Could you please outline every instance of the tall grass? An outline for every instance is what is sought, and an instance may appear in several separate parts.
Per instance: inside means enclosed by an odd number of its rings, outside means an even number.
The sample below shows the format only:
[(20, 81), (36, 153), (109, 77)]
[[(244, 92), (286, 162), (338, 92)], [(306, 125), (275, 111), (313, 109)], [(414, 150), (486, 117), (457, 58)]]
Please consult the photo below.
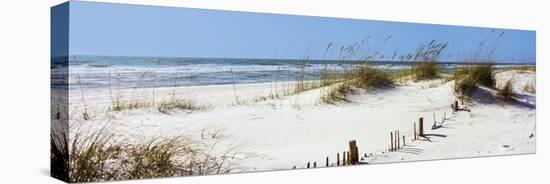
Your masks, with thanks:
[(499, 47), (500, 42), (505, 31), (500, 32), (496, 32), (496, 30), (492, 30), (488, 36), (490, 37), (495, 36), (494, 40), (490, 41), (486, 40), (482, 40), (479, 44), (477, 50), (473, 51), (469, 57), (470, 58), (462, 59), (466, 62), (472, 63), (476, 63), (474, 64), (461, 67), (455, 70), (453, 77), (455, 81), (455, 92), (465, 95), (469, 95), (472, 90), (479, 86), (483, 86), (494, 89), (495, 87), (494, 66), (493, 68), (492, 58), (495, 53)]
[(383, 70), (374, 68), (369, 66), (362, 66), (357, 69), (352, 75), (352, 79), (355, 83), (351, 83), (356, 87), (367, 89), (373, 87), (388, 86), (393, 84), (393, 79), (391, 75), (388, 71)]
[[(305, 70), (307, 67), (307, 63), (303, 62), (298, 65), (298, 69), (296, 73), (296, 79), (293, 84), (292, 81), (287, 79), (287, 80), (280, 82), (277, 76), (273, 80), (275, 81), (274, 86), (272, 81), (271, 85), (270, 94), (266, 96), (257, 96), (252, 100), (256, 102), (263, 101), (270, 99), (282, 98), (280, 97), (295, 95), (303, 92), (321, 88), (333, 85), (344, 81), (349, 72), (329, 69), (326, 64), (323, 69), (319, 70), (319, 80), (306, 80), (305, 77), (306, 73)], [(279, 89), (278, 83), (283, 83), (280, 85), (282, 89)], [(279, 73), (281, 69), (277, 68), (277, 73)], [(290, 70), (287, 71), (288, 76), (290, 76)]]
[(333, 103), (339, 101), (347, 101), (346, 96), (351, 93), (358, 89), (370, 90), (377, 87), (390, 86), (394, 84), (393, 78), (391, 74), (387, 71), (379, 69), (374, 68), (368, 65), (364, 65), (359, 67), (347, 74), (342, 78), (342, 81), (330, 86), (326, 88), (321, 96), (321, 101), (325, 103)]
[(172, 98), (169, 100), (164, 100), (160, 101), (157, 105), (157, 110), (160, 112), (166, 113), (170, 110), (174, 109), (183, 110), (188, 110), (197, 111), (206, 110), (208, 106), (200, 104), (195, 100), (191, 98), (187, 98), (179, 99)]
[(230, 148), (220, 154), (213, 154), (212, 151), (215, 144), (211, 145), (197, 141), (185, 136), (166, 138), (155, 137), (149, 138), (141, 137), (135, 140), (129, 139), (122, 139), (114, 134), (107, 132), (104, 128), (89, 134), (81, 132), (77, 132), (70, 142), (70, 159), (63, 159), (69, 163), (63, 169), (67, 169), (69, 174), (68, 182), (91, 182), (134, 179), (197, 175), (216, 174), (229, 172), (237, 167), (231, 161), (235, 160), (238, 150)]
[(535, 94), (536, 92), (535, 82), (534, 81), (530, 81), (529, 83), (524, 86), (523, 91), (528, 93)]
[(411, 69), (411, 73), (415, 80), (422, 80), (433, 79), (437, 77), (440, 70), (439, 66), (437, 62), (448, 44), (445, 42), (440, 43), (435, 40), (433, 40), (426, 45), (419, 46), (414, 55), (413, 60), (418, 63), (414, 65)]
[(123, 96), (120, 94), (116, 94), (113, 98), (108, 108), (108, 111), (113, 111), (117, 112), (125, 110), (132, 110), (139, 109), (148, 108), (153, 106), (153, 103), (151, 102), (136, 99), (132, 100), (125, 100)]
[(453, 77), (455, 81), (455, 91), (460, 94), (469, 95), (471, 91), (480, 85), (490, 88), (494, 88), (496, 82), (494, 77), (493, 68), (493, 63), (482, 63), (484, 64), (479, 64), (467, 66), (462, 67), (455, 70)]
[(504, 86), (500, 89), (497, 90), (497, 94), (505, 101), (512, 101), (513, 99), (513, 91), (512, 80), (508, 80)]
[[(63, 181), (69, 181), (69, 161), (68, 136), (66, 132), (62, 132), (52, 127), (50, 134), (50, 172), (52, 177), (59, 179)], [(59, 122), (54, 122), (57, 123)]]
[(427, 62), (422, 62), (415, 65), (411, 68), (411, 75), (412, 73), (414, 79), (418, 81), (419, 80), (427, 80), (437, 78), (438, 74), (440, 70), (439, 66), (436, 62), (432, 61), (425, 61)]

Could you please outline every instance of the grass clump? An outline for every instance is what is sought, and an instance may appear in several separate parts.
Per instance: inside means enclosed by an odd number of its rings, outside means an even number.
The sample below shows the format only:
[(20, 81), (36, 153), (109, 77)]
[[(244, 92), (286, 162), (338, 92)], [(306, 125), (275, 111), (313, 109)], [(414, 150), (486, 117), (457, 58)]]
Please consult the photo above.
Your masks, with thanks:
[(427, 80), (437, 78), (440, 71), (439, 64), (438, 66), (437, 62), (441, 55), (447, 47), (448, 43), (444, 42), (440, 42), (433, 40), (427, 44), (420, 45), (417, 49), (412, 60), (418, 63), (411, 68), (411, 72), (413, 79), (417, 81), (422, 80)]
[(498, 89), (497, 93), (504, 101), (508, 101), (508, 102), (513, 100), (513, 93), (512, 80), (508, 80), (502, 89)]
[(376, 87), (387, 86), (393, 85), (394, 83), (392, 75), (387, 71), (382, 70), (371, 67), (367, 65), (368, 66), (362, 66), (358, 68), (350, 73), (346, 75), (342, 82), (327, 87), (327, 91), (321, 96), (321, 101), (327, 103), (333, 103), (337, 101), (345, 101), (347, 95), (353, 92), (357, 89), (362, 89), (369, 90)]
[(116, 98), (112, 99), (110, 106), (108, 108), (109, 111), (113, 111), (118, 112), (125, 110), (133, 110), (138, 109), (147, 108), (151, 107), (153, 103), (144, 101), (138, 100), (131, 101), (125, 100), (119, 95), (117, 95)]
[(413, 66), (411, 69), (411, 73), (413, 77), (413, 79), (417, 81), (422, 80), (427, 80), (437, 78), (438, 74), (440, 70), (439, 66), (436, 62), (432, 61), (428, 61), (426, 62), (422, 62)]
[(165, 100), (158, 103), (157, 108), (158, 112), (166, 113), (171, 110), (175, 109), (180, 110), (190, 110), (195, 111), (206, 110), (207, 106), (199, 104), (196, 100), (187, 98), (183, 98), (185, 99), (177, 99)]
[(343, 82), (338, 84), (332, 85), (328, 87), (328, 92), (321, 96), (321, 101), (325, 103), (333, 103), (337, 101), (345, 101), (346, 97), (349, 93), (353, 92), (353, 87), (351, 82)]
[(534, 94), (536, 93), (536, 89), (534, 83), (535, 82), (531, 82), (531, 83), (525, 85), (523, 89), (523, 91), (527, 93)]
[(406, 77), (410, 76), (412, 74), (411, 71), (412, 70), (400, 70), (398, 71), (394, 73), (393, 72), (392, 78), (395, 80), (399, 80)]
[(66, 134), (53, 129), (51, 130), (50, 137), (50, 168), (51, 176), (55, 178), (59, 179), (63, 181), (69, 181), (69, 151), (67, 146), (68, 144), (68, 138)]
[(486, 87), (493, 88), (495, 87), (495, 80), (493, 72), (493, 65), (491, 64), (480, 64), (482, 65), (477, 65), (473, 67), (470, 71), (470, 77), (474, 79), (477, 83)]
[(184, 136), (179, 136), (168, 138), (158, 138), (158, 137), (134, 139), (122, 139), (102, 129), (91, 134), (76, 133), (70, 144), (70, 157), (67, 168), (69, 172), (68, 179), (69, 182), (93, 182), (165, 177), (227, 173), (236, 167), (231, 163), (238, 151), (231, 149), (223, 153), (214, 155), (209, 152), (214, 148), (206, 143), (198, 142)]
[(480, 85), (485, 87), (494, 88), (496, 81), (494, 77), (493, 70), (493, 64), (489, 63), (481, 64), (463, 67), (456, 70), (453, 77), (456, 83), (455, 87), (455, 91), (458, 93), (467, 95), (475, 88)]
[(199, 104), (196, 100), (190, 98), (178, 99), (172, 97), (168, 100), (163, 100), (155, 104), (154, 106), (152, 102), (146, 102), (138, 100), (132, 101), (123, 100), (122, 98), (118, 97), (111, 102), (111, 104), (108, 109), (110, 111), (121, 112), (119, 111), (130, 110), (143, 109), (152, 107), (156, 107), (159, 112), (167, 113), (169, 111), (174, 109), (183, 110), (189, 110), (196, 111), (203, 110), (207, 109), (207, 106)]
[(356, 70), (352, 77), (355, 82), (355, 86), (359, 88), (369, 89), (369, 88), (373, 87), (388, 86), (393, 84), (393, 79), (389, 72), (371, 67), (367, 66), (363, 66)]
[(109, 144), (109, 140), (114, 136), (105, 134), (102, 130), (87, 136), (83, 136), (82, 134), (76, 134), (70, 146), (69, 165), (69, 182), (81, 182), (104, 181), (112, 179), (119, 178), (118, 174), (115, 168), (110, 168), (108, 163), (115, 159), (124, 157), (120, 151), (122, 146)]

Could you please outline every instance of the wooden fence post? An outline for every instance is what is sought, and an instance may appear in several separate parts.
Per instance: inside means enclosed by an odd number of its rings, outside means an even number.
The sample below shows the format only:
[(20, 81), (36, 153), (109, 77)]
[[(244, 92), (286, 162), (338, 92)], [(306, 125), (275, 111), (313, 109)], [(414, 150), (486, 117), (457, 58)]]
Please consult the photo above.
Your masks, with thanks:
[(337, 160), (336, 158), (337, 162), (337, 166), (341, 165), (340, 164), (340, 155), (341, 154), (337, 153)]
[(329, 167), (329, 157), (327, 155), (326, 160), (326, 167)]
[(350, 153), (348, 150), (347, 155), (347, 165), (350, 165), (351, 164), (351, 160)]
[(412, 123), (414, 124), (414, 128), (413, 129), (414, 135), (413, 140), (416, 140), (417, 138), (417, 134), (416, 123)]
[(310, 162), (307, 163), (307, 168), (310, 168)]
[(398, 129), (397, 132), (397, 137), (396, 135), (397, 143), (397, 148), (399, 151), (400, 147), (400, 135), (399, 137), (400, 133)]
[(419, 120), (419, 135), (417, 136), (422, 137), (424, 136), (423, 118), (424, 117), (420, 117)]
[(346, 152), (344, 151), (342, 155), (343, 159), (342, 165), (346, 165)]
[(434, 112), (433, 115), (434, 127), (436, 124), (436, 117)]
[(405, 135), (403, 135), (403, 146), (406, 146), (405, 137)]
[(391, 141), (390, 144), (390, 152), (393, 151), (394, 147), (393, 142), (394, 142), (393, 137), (393, 132), (390, 132)]
[(358, 154), (358, 149), (357, 145), (356, 140), (353, 140), (349, 141), (349, 149), (350, 156), (348, 160), (349, 160), (351, 165), (355, 165), (357, 164), (359, 159), (358, 158), (359, 152)]

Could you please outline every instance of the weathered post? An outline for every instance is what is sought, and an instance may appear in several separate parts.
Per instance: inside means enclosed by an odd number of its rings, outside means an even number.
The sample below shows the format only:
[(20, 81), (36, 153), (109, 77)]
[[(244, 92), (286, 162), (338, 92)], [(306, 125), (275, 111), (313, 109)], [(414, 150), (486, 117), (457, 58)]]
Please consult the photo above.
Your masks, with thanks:
[(393, 132), (390, 132), (391, 141), (390, 144), (390, 152), (394, 150), (394, 147), (393, 142), (394, 144), (393, 136)]
[(349, 143), (349, 149), (350, 156), (348, 160), (349, 160), (351, 165), (355, 165), (357, 164), (359, 159), (358, 158), (359, 153), (358, 152), (358, 148), (356, 142), (356, 140), (351, 140)]
[(412, 123), (414, 124), (413, 130), (414, 134), (413, 140), (416, 140), (417, 138), (417, 134), (416, 123)]
[(424, 135), (423, 117), (420, 117), (419, 120), (419, 132), (418, 136), (421, 137), (425, 136)]
[(405, 137), (405, 135), (403, 135), (403, 146), (406, 146)]
[(400, 135), (399, 137), (400, 134), (398, 129), (397, 132), (397, 137), (396, 135), (397, 143), (397, 148), (399, 151), (400, 147), (400, 137), (399, 139)]
[(329, 167), (329, 157), (327, 155), (326, 160), (326, 167)]
[(348, 160), (347, 165), (351, 165), (351, 160), (350, 153), (348, 150), (347, 155), (347, 162)]
[(307, 163), (307, 168), (310, 168), (310, 162)]
[(190, 168), (190, 175), (194, 175), (193, 174), (194, 160), (191, 160), (189, 168)]
[(316, 168), (317, 165), (315, 161), (313, 164), (314, 169), (315, 168)]
[(340, 164), (340, 155), (341, 154), (337, 153), (337, 160), (336, 158), (337, 162), (337, 166), (341, 165)]
[(343, 159), (342, 165), (346, 165), (346, 152), (344, 151), (342, 155)]

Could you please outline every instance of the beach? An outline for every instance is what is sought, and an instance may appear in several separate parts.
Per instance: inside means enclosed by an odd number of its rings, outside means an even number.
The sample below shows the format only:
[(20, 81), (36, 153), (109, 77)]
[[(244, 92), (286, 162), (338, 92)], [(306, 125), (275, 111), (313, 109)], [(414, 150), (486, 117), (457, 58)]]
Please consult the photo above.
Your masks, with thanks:
[[(405, 78), (395, 85), (368, 90), (358, 90), (346, 97), (346, 101), (324, 103), (320, 99), (327, 87), (319, 87), (289, 95), (276, 95), (294, 85), (293, 81), (210, 85), (194, 86), (113, 88), (79, 88), (72, 85), (69, 98), (70, 137), (81, 130), (91, 132), (104, 128), (121, 139), (136, 137), (168, 137), (184, 135), (216, 144), (212, 149), (213, 154), (221, 154), (226, 150), (236, 150), (232, 164), (238, 166), (230, 172), (275, 170), (306, 168), (308, 163), (316, 163), (316, 167), (324, 167), (328, 156), (330, 166), (335, 166), (337, 155), (349, 149), (348, 141), (356, 139), (361, 163), (369, 164), (440, 159), (536, 153), (536, 137), (535, 132), (536, 99), (535, 94), (524, 90), (526, 85), (535, 85), (535, 71), (504, 70), (495, 72), (496, 86), (502, 86), (512, 77), (516, 102), (504, 102), (497, 98), (493, 89), (481, 88), (479, 93), (459, 106), (469, 110), (454, 112), (450, 105), (460, 100), (453, 91), (454, 81), (443, 78), (416, 82)], [(156, 105), (172, 99), (181, 99), (192, 102), (197, 108), (193, 110), (171, 109), (160, 112)], [(147, 104), (143, 108), (112, 110), (112, 102), (118, 100), (125, 103), (139, 102)], [(400, 141), (403, 135), (405, 143), (400, 142), (401, 148), (390, 153), (390, 133), (394, 131), (400, 131)], [(414, 140), (414, 127), (422, 116), (424, 123), (425, 137)], [(82, 116), (84, 110), (89, 117)]]

